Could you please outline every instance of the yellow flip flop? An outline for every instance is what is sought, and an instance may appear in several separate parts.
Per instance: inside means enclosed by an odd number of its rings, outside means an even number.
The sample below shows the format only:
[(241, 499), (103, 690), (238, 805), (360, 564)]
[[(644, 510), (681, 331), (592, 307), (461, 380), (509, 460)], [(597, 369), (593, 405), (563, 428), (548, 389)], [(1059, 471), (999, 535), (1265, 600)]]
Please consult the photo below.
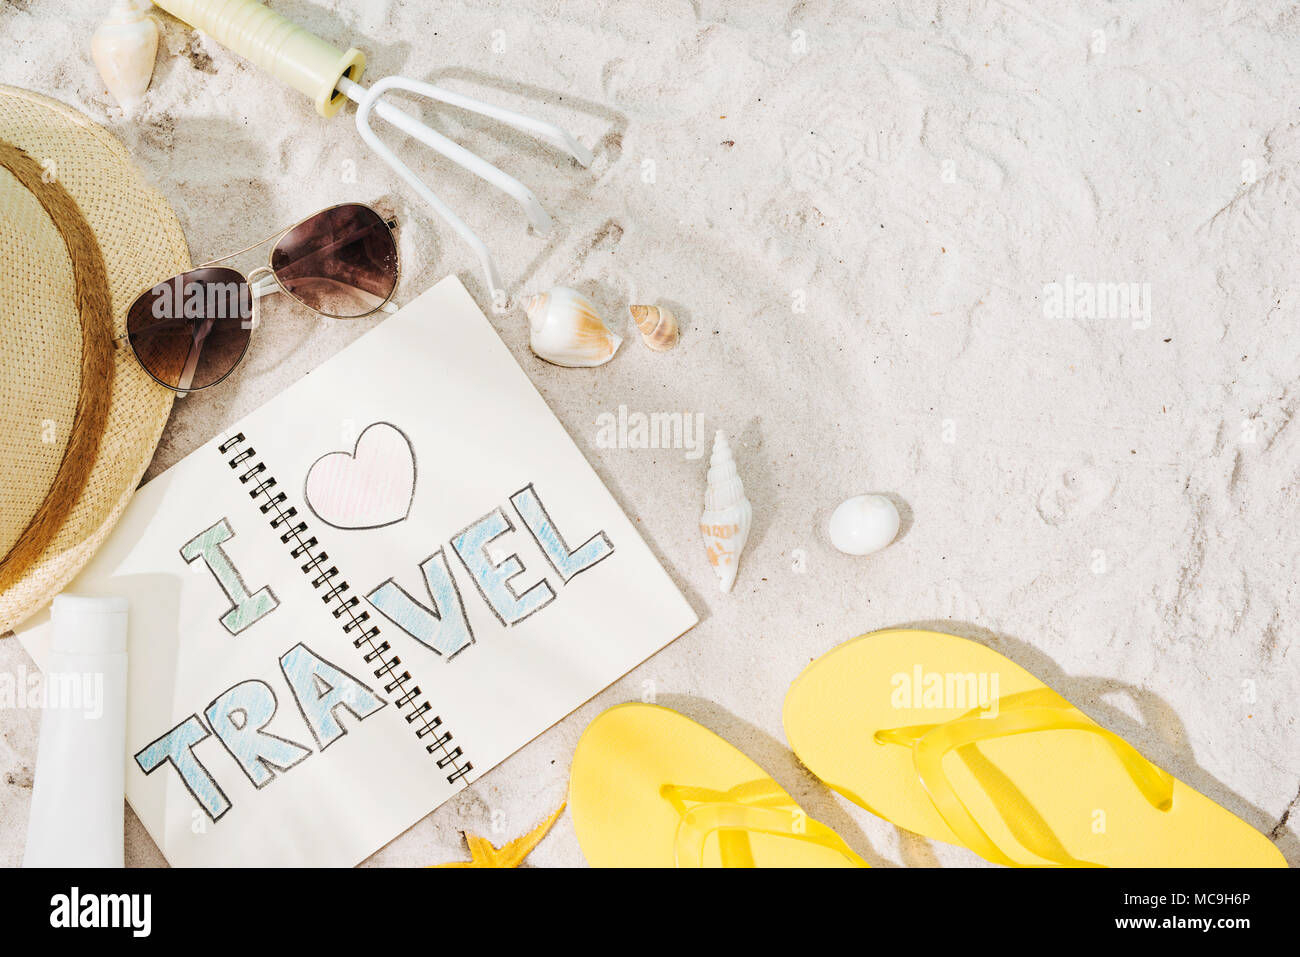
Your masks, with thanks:
[(898, 826), (932, 838), (968, 847), (991, 862), (1015, 866), (1156, 866), (1179, 867), (1287, 866), (1280, 850), (1250, 825), (1145, 759), (1123, 739), (1100, 726), (1028, 672), (982, 644), (951, 635), (915, 630), (887, 630), (854, 638), (811, 663), (792, 684), (784, 704), (784, 723), (789, 743), (803, 764), (837, 792)]
[(569, 807), (578, 839), (589, 864), (599, 867), (868, 867), (833, 830), (807, 816), (791, 797), (762, 768), (717, 735), (673, 710), (653, 705), (634, 703), (614, 707), (600, 714), (583, 733), (575, 751), (571, 771)]

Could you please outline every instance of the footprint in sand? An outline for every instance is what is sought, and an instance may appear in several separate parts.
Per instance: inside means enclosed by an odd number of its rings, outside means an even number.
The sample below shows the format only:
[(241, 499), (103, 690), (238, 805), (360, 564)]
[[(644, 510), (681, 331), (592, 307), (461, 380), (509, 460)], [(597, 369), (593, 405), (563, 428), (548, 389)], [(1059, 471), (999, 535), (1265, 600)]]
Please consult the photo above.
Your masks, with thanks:
[(1076, 519), (1089, 515), (1102, 505), (1114, 490), (1115, 480), (1103, 469), (1089, 464), (1065, 469), (1052, 477), (1046, 484), (1039, 497), (1037, 511), (1043, 521), (1050, 526), (1059, 526)]

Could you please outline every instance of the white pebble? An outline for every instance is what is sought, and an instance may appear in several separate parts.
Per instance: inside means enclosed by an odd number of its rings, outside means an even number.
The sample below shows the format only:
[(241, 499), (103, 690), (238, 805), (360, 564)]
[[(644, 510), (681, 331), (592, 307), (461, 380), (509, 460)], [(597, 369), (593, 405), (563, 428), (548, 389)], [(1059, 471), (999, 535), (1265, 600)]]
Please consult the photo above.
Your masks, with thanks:
[(832, 544), (843, 553), (854, 555), (867, 555), (884, 548), (893, 541), (899, 530), (900, 518), (896, 507), (891, 500), (881, 495), (865, 494), (847, 499), (835, 509), (829, 521), (828, 530)]

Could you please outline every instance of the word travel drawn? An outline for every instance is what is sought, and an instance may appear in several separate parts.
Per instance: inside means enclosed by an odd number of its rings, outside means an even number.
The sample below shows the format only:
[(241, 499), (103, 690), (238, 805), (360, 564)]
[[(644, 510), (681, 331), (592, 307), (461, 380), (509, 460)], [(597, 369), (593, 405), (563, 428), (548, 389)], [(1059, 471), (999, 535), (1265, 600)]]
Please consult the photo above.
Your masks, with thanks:
[[(528, 571), (517, 553), (498, 555), (492, 548), (492, 543), (517, 529), (502, 507), (497, 507), (451, 537), (450, 547), (491, 612), (503, 626), (513, 626), (553, 602), (557, 592), (545, 576), (522, 590), (514, 582)], [(406, 633), (434, 652), (450, 657), (473, 642), (473, 634), (442, 546), (419, 565), (433, 607), (422, 605), (390, 578), (367, 593), (367, 601)], [(228, 519), (223, 518), (191, 539), (180, 552), (187, 563), (202, 561), (230, 603), (218, 621), (234, 637), (279, 608), (279, 601), (267, 585), (251, 592), (224, 547), (235, 535)], [(571, 549), (550, 517), (532, 482), (509, 497), (511, 506), (553, 570), (565, 585), (614, 553), (614, 545), (605, 531), (596, 532), (575, 549)]]
[[(265, 732), (277, 712), (278, 701), (269, 683), (250, 678), (221, 693), (204, 711), (207, 722), (194, 713), (134, 755), (135, 762), (147, 776), (165, 765), (174, 768), (191, 795), (214, 822), (221, 819), (233, 804), (193, 748), (214, 734), (251, 782), (259, 789), (312, 754), (308, 746)], [(279, 658), (280, 667), (299, 712), (321, 752), (349, 732), (340, 719), (341, 710), (360, 722), (388, 705), (373, 690), (358, 679), (299, 643)]]
[[(449, 663), (476, 643), (476, 638), (463, 596), (476, 593), (503, 630), (518, 624), (555, 602), (560, 589), (613, 554), (615, 545), (601, 529), (573, 548), (557, 526), (532, 482), (437, 547), (417, 568), (422, 588), (405, 588), (392, 576), (364, 595), (372, 608), (418, 646)], [(259, 790), (348, 734), (348, 724), (358, 725), (390, 704), (383, 695), (398, 687), (393, 682), (377, 689), (299, 641), (277, 658), (278, 672), (273, 678), (251, 677), (228, 688), (135, 753), (134, 762), (146, 776), (166, 768), (177, 774), (194, 801), (213, 822), (219, 821), (232, 809), (232, 800), (195, 748), (214, 736), (248, 781)], [(179, 551), (182, 561), (208, 570), (220, 610), (215, 619), (230, 640), (247, 641), (270, 634), (256, 626), (271, 620), (282, 604), (268, 586), (254, 587), (246, 582), (236, 563), (238, 531), (226, 517), (191, 538)], [(502, 553), (494, 544), (512, 532), (526, 532), (545, 561), (547, 571), (531, 575), (517, 552)], [(286, 691), (305, 729), (302, 733), (269, 732)], [(302, 570), (317, 573), (320, 560), (307, 553), (294, 557), (312, 561)], [(467, 577), (474, 589), (463, 591), (456, 577)], [(355, 624), (369, 617), (367, 611), (351, 615)], [(347, 584), (331, 584), (331, 596), (341, 591)], [(390, 451), (399, 444), (385, 436)], [(375, 677), (387, 678), (382, 667)]]

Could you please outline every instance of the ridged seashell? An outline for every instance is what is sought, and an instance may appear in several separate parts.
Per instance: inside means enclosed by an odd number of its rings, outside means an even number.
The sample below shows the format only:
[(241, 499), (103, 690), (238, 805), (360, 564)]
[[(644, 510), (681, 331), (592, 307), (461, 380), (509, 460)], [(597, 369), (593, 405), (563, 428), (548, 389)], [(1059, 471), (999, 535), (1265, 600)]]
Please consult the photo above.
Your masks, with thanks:
[(852, 555), (866, 555), (881, 550), (892, 542), (899, 532), (900, 518), (897, 508), (891, 500), (881, 495), (867, 494), (850, 498), (840, 504), (831, 515), (828, 526), (828, 531), (832, 544), (841, 552)]
[(700, 520), (700, 528), (704, 539), (709, 560), (720, 580), (720, 590), (725, 593), (730, 591), (736, 579), (739, 559), (752, 524), (752, 507), (745, 494), (725, 433), (720, 430), (716, 433), (706, 481), (705, 509)]
[(629, 312), (640, 331), (644, 341), (649, 348), (656, 351), (667, 351), (675, 346), (679, 337), (679, 327), (675, 316), (671, 311), (659, 306), (630, 305)]
[(158, 27), (147, 11), (153, 7), (149, 0), (115, 0), (107, 16), (93, 34), (91, 42), (92, 59), (108, 90), (125, 112), (130, 113), (148, 88), (154, 68), (158, 42)]
[(524, 307), (530, 323), (530, 345), (535, 354), (546, 361), (564, 367), (594, 367), (610, 360), (623, 340), (608, 328), (588, 300), (569, 287), (555, 286), (549, 292), (532, 295)]

